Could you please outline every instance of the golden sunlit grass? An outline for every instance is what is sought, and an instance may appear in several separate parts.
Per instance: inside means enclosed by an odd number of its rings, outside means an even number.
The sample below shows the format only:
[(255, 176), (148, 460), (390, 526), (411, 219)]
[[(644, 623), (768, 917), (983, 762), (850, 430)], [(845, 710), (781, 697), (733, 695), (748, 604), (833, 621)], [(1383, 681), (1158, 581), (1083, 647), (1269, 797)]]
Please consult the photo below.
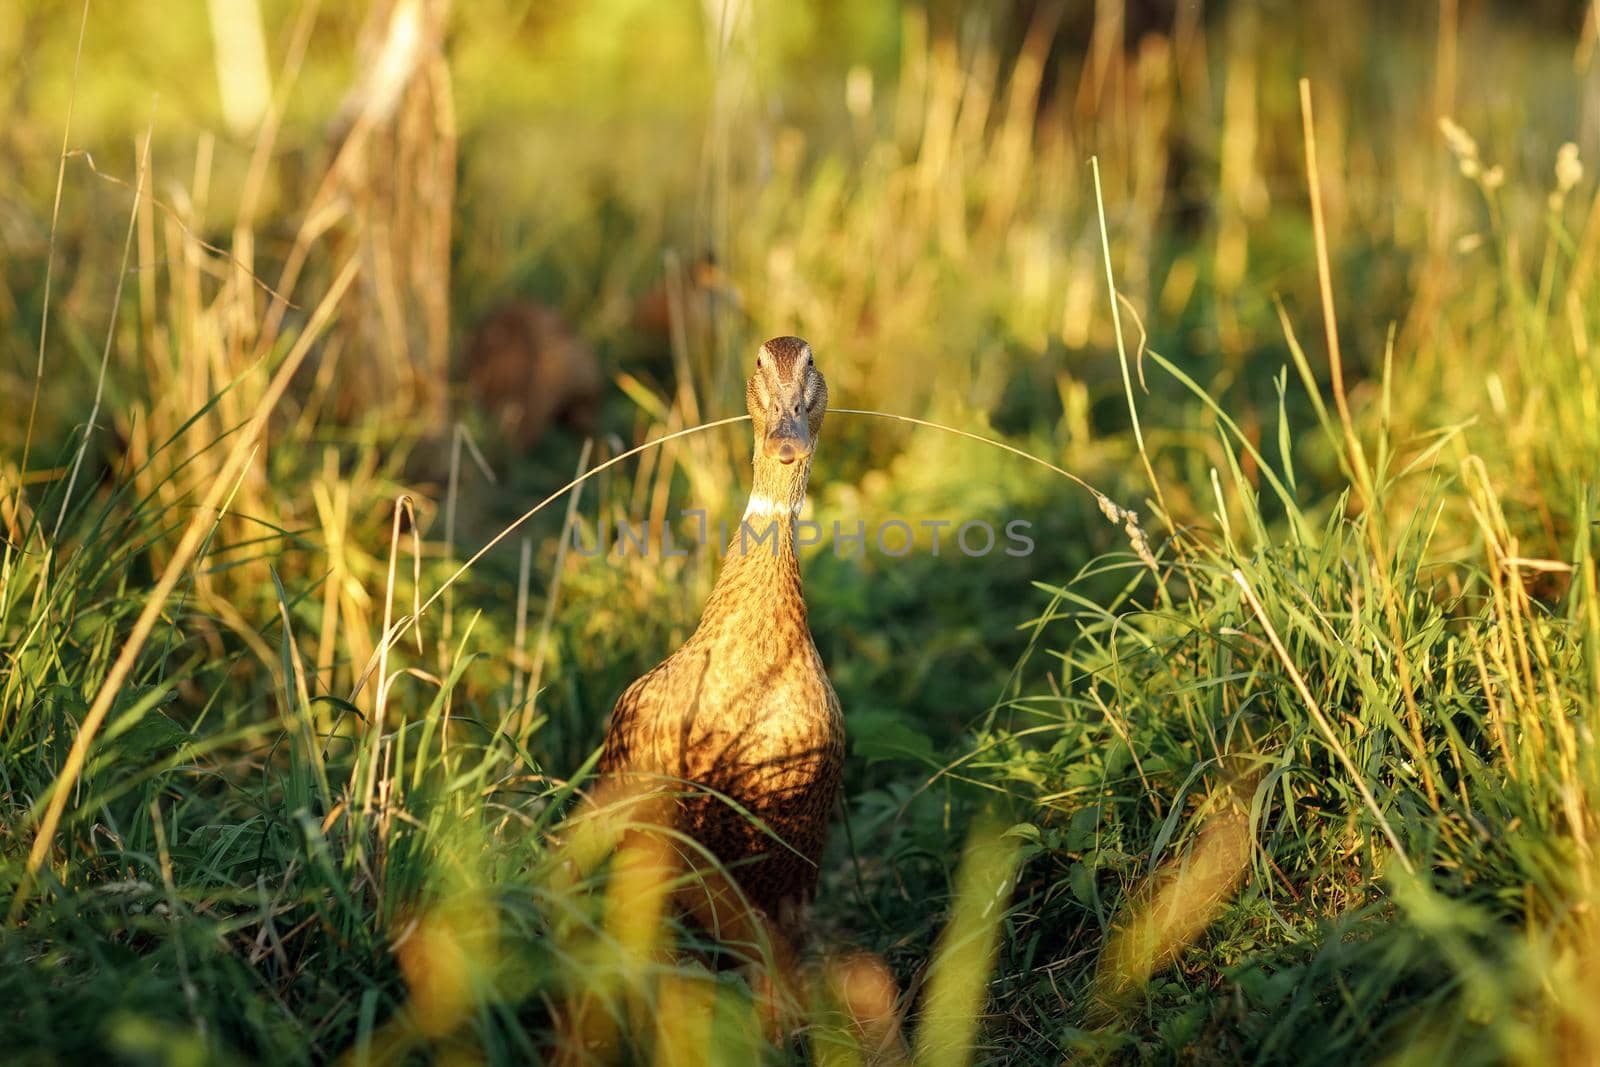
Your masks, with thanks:
[[(0, 887), (12, 902), (0, 942), (1, 1039), (39, 1061), (455, 1063), (861, 1064), (1168, 1060), (1591, 1063), (1596, 1055), (1600, 641), (1595, 472), (1600, 469), (1600, 205), (1583, 111), (1599, 28), (1447, 3), (1402, 16), (1362, 3), (1280, 15), (1240, 2), (1155, 21), (1116, 1), (1016, 17), (868, 2), (831, 12), (740, 3), (505, 5), (382, 0), (363, 8), (218, 0), (193, 13), (25, 2), (0, 15), (0, 55), (31, 59), (0, 132), (0, 333), (18, 357), (0, 368), (15, 414), (0, 425)], [(737, 904), (730, 882), (665, 819), (671, 793), (595, 794), (587, 770), (615, 690), (684, 635), (714, 574), (715, 554), (594, 560), (568, 551), (559, 529), (737, 510), (749, 455), (737, 391), (753, 343), (789, 331), (813, 343), (839, 405), (824, 430), (812, 516), (819, 520), (1029, 517), (1038, 549), (1026, 559), (943, 557), (807, 556), (807, 602), (855, 743), (808, 956), (779, 960), (758, 923), (686, 921), (693, 896)], [(451, 342), (510, 297), (564, 315), (616, 384), (591, 443), (551, 437), (513, 457), (450, 386)]]
[(975, 825), (956, 877), (956, 894), (948, 924), (940, 938), (930, 968), (930, 975), (916, 1041), (917, 1060), (922, 1063), (959, 1064), (970, 1061), (1001, 936), (1001, 922), (1010, 899), (1019, 855), (1019, 843), (1004, 836), (997, 825)]
[(1181, 952), (1196, 940), (1229, 902), (1248, 866), (1249, 850), (1248, 824), (1236, 810), (1212, 818), (1198, 834), (1191, 850), (1156, 873), (1151, 892), (1128, 901), (1127, 912), (1101, 955), (1097, 975), (1101, 996), (1110, 1004), (1125, 1002), (1138, 993), (1158, 971), (1172, 964)]

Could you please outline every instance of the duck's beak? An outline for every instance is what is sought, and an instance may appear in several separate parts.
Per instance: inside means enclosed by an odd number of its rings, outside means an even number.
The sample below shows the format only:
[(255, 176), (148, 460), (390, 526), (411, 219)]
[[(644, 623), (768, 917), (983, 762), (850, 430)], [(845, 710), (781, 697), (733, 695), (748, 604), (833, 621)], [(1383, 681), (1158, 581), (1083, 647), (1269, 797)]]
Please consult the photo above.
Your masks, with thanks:
[(780, 409), (780, 413), (770, 427), (763, 441), (763, 450), (765, 455), (786, 465), (808, 458), (812, 453), (812, 444), (808, 424), (801, 408), (800, 413), (796, 413), (797, 403), (791, 400)]

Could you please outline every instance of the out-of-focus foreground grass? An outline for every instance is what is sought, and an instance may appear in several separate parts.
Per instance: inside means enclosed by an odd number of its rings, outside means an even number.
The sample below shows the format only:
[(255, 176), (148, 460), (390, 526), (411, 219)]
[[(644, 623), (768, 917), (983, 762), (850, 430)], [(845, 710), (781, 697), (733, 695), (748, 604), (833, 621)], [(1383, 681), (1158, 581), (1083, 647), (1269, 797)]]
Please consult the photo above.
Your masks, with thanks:
[[(75, 6), (26, 0), (0, 8), (0, 58), (12, 72), (0, 122), (0, 865), (0, 1043), (31, 1061), (523, 1062), (560, 1056), (664, 1062), (1049, 1062), (1083, 1059), (1589, 1063), (1600, 1057), (1595, 715), (1600, 711), (1600, 233), (1595, 10), (1585, 4), (1265, 5), (762, 3), (268, 2)], [(612, 847), (627, 823), (580, 813), (585, 767), (619, 689), (687, 636), (715, 573), (715, 553), (598, 559), (560, 551), (561, 499), (453, 580), (461, 561), (585, 464), (739, 410), (753, 344), (780, 331), (810, 339), (839, 405), (922, 417), (990, 436), (1080, 474), (1137, 520), (1016, 456), (903, 423), (830, 415), (812, 484), (818, 521), (1029, 519), (1037, 550), (1025, 558), (943, 552), (814, 551), (805, 562), (812, 625), (844, 706), (853, 745), (793, 1041), (769, 1047), (746, 979), (703, 967), (665, 911), (651, 855)], [(486, 313), (516, 299), (563, 315), (608, 379), (592, 450), (560, 431), (518, 456), (456, 385), (463, 342)], [(584, 530), (696, 508), (736, 517), (749, 459), (746, 427), (679, 438), (586, 482), (572, 516)]]

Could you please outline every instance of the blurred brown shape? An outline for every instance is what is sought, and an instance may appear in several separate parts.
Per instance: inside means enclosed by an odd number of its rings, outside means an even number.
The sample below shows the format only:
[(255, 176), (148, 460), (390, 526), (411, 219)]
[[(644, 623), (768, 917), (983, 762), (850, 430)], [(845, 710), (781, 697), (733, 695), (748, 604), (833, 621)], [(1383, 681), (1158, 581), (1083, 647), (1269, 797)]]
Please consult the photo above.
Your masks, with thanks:
[(681, 319), (687, 335), (702, 333), (714, 312), (714, 301), (720, 299), (734, 307), (739, 306), (738, 294), (712, 254), (706, 252), (685, 266), (669, 253), (663, 275), (635, 304), (632, 319), (634, 329), (651, 347), (666, 350), (673, 344), (674, 325)]
[(23, 491), (25, 480), (16, 466), (8, 464), (0, 473), (0, 537), (14, 545), (22, 546), (25, 533), (34, 522), (34, 511)]
[(841, 1007), (848, 1017), (849, 1030), (868, 1064), (896, 1067), (910, 1062), (910, 1056), (902, 1032), (902, 1021), (899, 1006), (900, 990), (889, 968), (881, 958), (869, 952), (858, 951), (828, 959), (824, 964), (823, 975), (830, 999)]
[(591, 430), (604, 379), (593, 351), (557, 312), (531, 301), (520, 301), (501, 306), (481, 322), (465, 347), (463, 363), (471, 398), (495, 420), (509, 445), (520, 452), (530, 450), (553, 423), (560, 422), (584, 434)]

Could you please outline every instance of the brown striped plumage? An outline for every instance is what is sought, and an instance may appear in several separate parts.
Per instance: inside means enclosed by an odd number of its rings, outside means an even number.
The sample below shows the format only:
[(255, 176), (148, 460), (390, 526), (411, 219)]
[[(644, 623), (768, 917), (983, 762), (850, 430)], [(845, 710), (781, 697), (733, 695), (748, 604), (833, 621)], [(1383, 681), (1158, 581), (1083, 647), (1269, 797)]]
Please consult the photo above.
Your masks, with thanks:
[(674, 825), (713, 855), (731, 874), (744, 898), (758, 909), (753, 916), (738, 904), (738, 895), (686, 846), (677, 846), (682, 858), (708, 876), (678, 897), (679, 905), (715, 933), (739, 940), (753, 933), (747, 920), (793, 945), (802, 935), (804, 906), (814, 891), (828, 818), (837, 793), (845, 748), (840, 706), (810, 634), (795, 549), (795, 521), (804, 496), (814, 442), (826, 409), (827, 390), (807, 344), (796, 337), (778, 337), (763, 344), (746, 391), (755, 432), (755, 481), (741, 534), (734, 538), (697, 630), (677, 651), (626, 689), (612, 713), (600, 763), (601, 774), (625, 781), (659, 783), (678, 794), (670, 805)]

